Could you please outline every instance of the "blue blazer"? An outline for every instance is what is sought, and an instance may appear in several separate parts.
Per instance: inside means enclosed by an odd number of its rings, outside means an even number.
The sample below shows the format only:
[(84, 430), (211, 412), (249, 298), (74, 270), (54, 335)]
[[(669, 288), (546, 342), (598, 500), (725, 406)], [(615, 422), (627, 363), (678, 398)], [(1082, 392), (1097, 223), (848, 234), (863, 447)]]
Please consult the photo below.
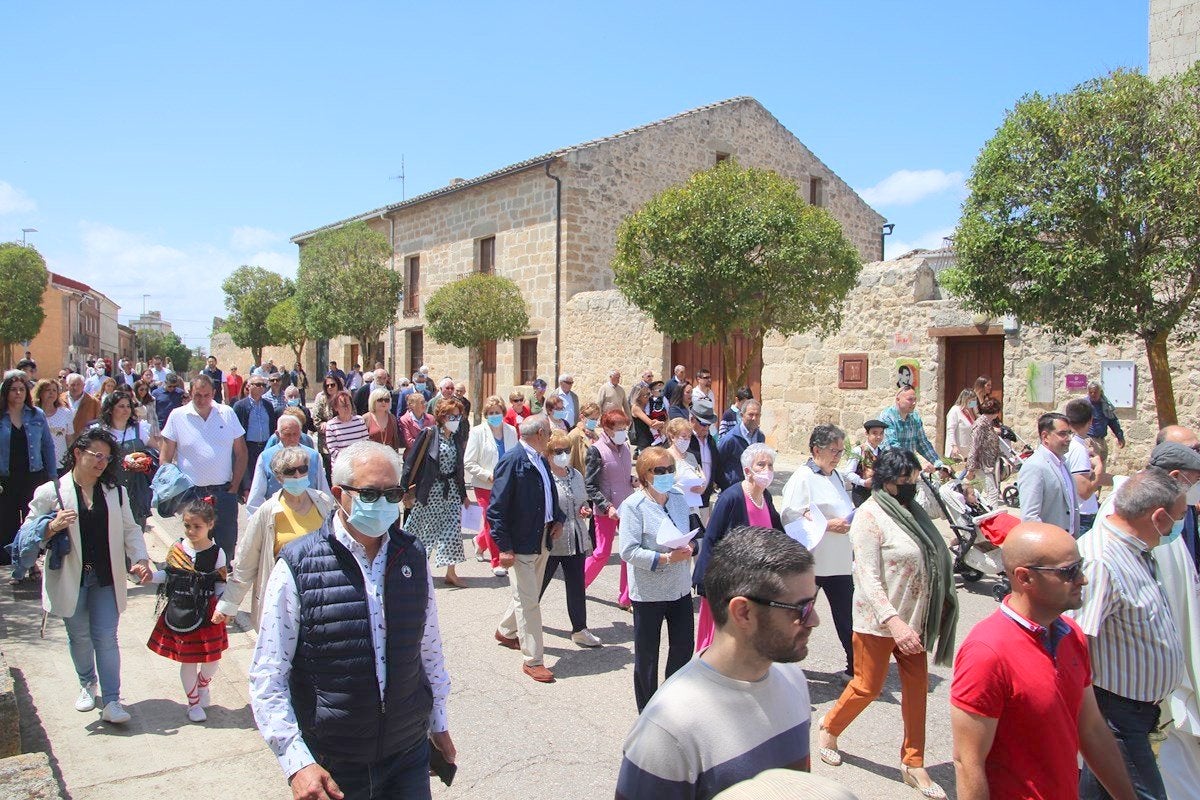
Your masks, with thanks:
[[(701, 547), (696, 562), (693, 574), (693, 585), (699, 595), (704, 596), (703, 578), (714, 548), (727, 533), (734, 528), (748, 525), (745, 494), (740, 482), (722, 491), (714, 507), (704, 533)], [(764, 491), (764, 498), (771, 522), (771, 527), (783, 531), (781, 519), (775, 508), (769, 491)]]
[[(493, 472), (494, 480), (487, 516), (493, 538), (500, 551), (528, 555), (541, 553), (546, 537), (546, 518), (545, 495), (541, 476), (529, 458), (523, 446), (519, 444), (507, 451), (499, 460)], [(555, 482), (550, 478), (550, 494), (552, 505), (552, 521), (561, 523), (565, 521), (565, 515), (559, 507)], [(543, 456), (542, 461), (547, 477), (551, 476), (549, 464)]]
[(718, 449), (721, 465), (721, 472), (716, 480), (718, 487), (724, 490), (740, 482), (743, 478), (743, 471), (741, 463), (742, 454), (750, 444), (765, 442), (765, 437), (761, 429), (756, 429), (749, 442), (742, 434), (742, 429), (740, 424), (728, 431), (719, 440)]

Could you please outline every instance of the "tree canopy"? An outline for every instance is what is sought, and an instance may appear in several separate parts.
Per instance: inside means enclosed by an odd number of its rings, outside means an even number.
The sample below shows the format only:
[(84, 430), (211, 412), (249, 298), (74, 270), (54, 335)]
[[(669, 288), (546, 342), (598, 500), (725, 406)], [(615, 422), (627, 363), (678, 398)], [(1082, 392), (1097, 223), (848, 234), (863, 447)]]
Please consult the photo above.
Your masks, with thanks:
[(191, 367), (193, 353), (173, 331), (163, 334), (153, 331), (139, 331), (136, 338), (139, 354), (147, 360), (155, 356), (161, 356), (165, 359), (170, 359), (173, 368), (181, 374)]
[(301, 246), (297, 288), (297, 300), (300, 312), (313, 338), (330, 338), (340, 335), (352, 336), (359, 342), (362, 363), (368, 364), (382, 331), (394, 321), (403, 288), (403, 278), (386, 264), (393, 252), (387, 236), (372, 229), (364, 222), (356, 222), (315, 235)]
[(299, 310), (298, 302), (296, 296), (291, 296), (275, 305), (268, 314), (266, 321), (267, 328), (274, 344), (289, 346), (293, 351), (297, 362), (302, 361), (303, 350), (309, 337), (306, 324)]
[(292, 281), (261, 267), (244, 265), (236, 269), (221, 285), (225, 295), (225, 303), (230, 315), (223, 328), (230, 334), (235, 345), (250, 349), (256, 365), (262, 363), (262, 352), (265, 347), (277, 343), (267, 325), (267, 318), (273, 307), (294, 294), (295, 287)]
[(31, 340), (36, 337), (41, 328), (45, 315), (42, 305), (42, 298), (49, 280), (49, 274), (43, 256), (32, 246), (24, 246), (14, 243), (2, 243), (0, 247), (0, 356), (7, 367), (11, 358), (11, 346), (17, 343)]
[(1200, 203), (1200, 69), (1199, 65), (1184, 74), (1155, 81), (1137, 72), (1121, 71), (1084, 83), (1069, 93), (1047, 96), (1032, 93), (1019, 101), (981, 151), (968, 183), (970, 192), (955, 237), (957, 266), (941, 275), (944, 285), (971, 309), (998, 315), (1010, 313), (1059, 337), (1082, 337), (1093, 345), (1130, 335), (1143, 341), (1147, 349), (1160, 426), (1177, 422), (1167, 351), (1168, 337), (1191, 344), (1200, 332)]
[(476, 273), (440, 287), (425, 303), (426, 330), (435, 342), (470, 349), (472, 372), (470, 388), (474, 409), (477, 417), (482, 408), (482, 355), (479, 351), (486, 341), (514, 339), (526, 331), (529, 323), (524, 300), (518, 287), (513, 281), (500, 276)]
[[(839, 223), (826, 211), (803, 201), (796, 185), (772, 171), (741, 168), (729, 159), (654, 197), (620, 225), (613, 267), (617, 287), (631, 303), (649, 315), (661, 332), (675, 339), (699, 338), (704, 343), (722, 345), (728, 395), (746, 382), (752, 365), (761, 357), (763, 338), (769, 331), (789, 335), (810, 330), (824, 336), (840, 328), (843, 300), (855, 284), (862, 265), (858, 254), (843, 233)], [(747, 357), (739, 362), (732, 341), (738, 332), (749, 338), (753, 345)]]

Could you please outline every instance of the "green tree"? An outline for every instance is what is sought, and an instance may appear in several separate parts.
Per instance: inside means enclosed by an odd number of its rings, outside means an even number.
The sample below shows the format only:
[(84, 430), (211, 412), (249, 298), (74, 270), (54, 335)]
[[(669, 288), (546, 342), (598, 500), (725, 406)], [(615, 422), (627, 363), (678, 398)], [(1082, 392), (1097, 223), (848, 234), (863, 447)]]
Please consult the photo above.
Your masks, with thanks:
[(255, 365), (261, 364), (263, 347), (278, 343), (268, 328), (267, 317), (274, 306), (293, 295), (295, 287), (292, 281), (261, 267), (243, 265), (236, 269), (222, 284), (226, 307), (230, 313), (224, 327), (225, 332), (229, 333), (235, 345), (250, 349)]
[(1013, 315), (1062, 339), (1081, 337), (1093, 345), (1133, 335), (1146, 345), (1160, 426), (1178, 421), (1166, 346), (1170, 336), (1185, 344), (1194, 342), (1200, 329), (1200, 217), (1195, 200), (1200, 193), (1200, 66), (1185, 73), (1156, 82), (1137, 72), (1119, 71), (1083, 84), (1068, 93), (1044, 97), (1035, 93), (1021, 99), (982, 149), (969, 180), (970, 191), (955, 237), (957, 267), (942, 274), (943, 283), (972, 310)]
[(364, 222), (357, 222), (318, 234), (305, 242), (301, 249), (297, 285), (297, 300), (300, 312), (313, 338), (330, 338), (340, 335), (351, 336), (359, 342), (361, 364), (368, 365), (373, 361), (379, 336), (394, 320), (403, 287), (403, 278), (386, 264), (393, 251), (386, 236), (372, 229)]
[(529, 322), (524, 300), (518, 287), (513, 281), (499, 276), (476, 273), (443, 286), (436, 291), (425, 304), (426, 330), (435, 342), (468, 349), (472, 370), (470, 389), (474, 415), (478, 420), (482, 407), (482, 348), (487, 341), (517, 338), (528, 329)]
[(5, 368), (11, 366), (11, 349), (14, 344), (31, 340), (36, 337), (41, 328), (45, 315), (42, 305), (42, 297), (49, 280), (49, 274), (42, 256), (34, 247), (4, 242), (0, 247), (0, 352)]
[(274, 343), (289, 346), (294, 352), (296, 362), (302, 362), (302, 354), (309, 337), (307, 327), (299, 309), (297, 297), (293, 296), (276, 304), (267, 316), (266, 325)]
[(161, 356), (164, 360), (169, 359), (175, 371), (181, 375), (191, 368), (192, 352), (173, 331), (163, 334), (153, 331), (142, 331), (137, 334), (137, 341), (138, 351), (147, 361), (154, 356)]
[[(761, 358), (763, 339), (768, 332), (790, 335), (810, 330), (824, 336), (840, 328), (843, 300), (855, 284), (862, 264), (856, 250), (845, 237), (838, 222), (824, 209), (805, 203), (794, 184), (770, 170), (743, 169), (729, 160), (694, 175), (685, 183), (665, 190), (620, 224), (613, 266), (616, 286), (631, 303), (649, 315), (661, 332), (675, 339), (699, 338), (704, 343), (722, 345), (727, 399), (747, 381), (753, 364)], [(734, 334), (741, 332), (753, 342), (748, 356), (739, 362), (734, 346)]]

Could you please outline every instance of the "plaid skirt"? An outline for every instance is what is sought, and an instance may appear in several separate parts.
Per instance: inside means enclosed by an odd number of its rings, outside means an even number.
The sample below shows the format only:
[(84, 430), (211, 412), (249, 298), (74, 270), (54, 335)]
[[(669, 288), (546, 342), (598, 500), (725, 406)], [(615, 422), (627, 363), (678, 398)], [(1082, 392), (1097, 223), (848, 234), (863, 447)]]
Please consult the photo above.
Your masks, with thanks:
[[(222, 652), (229, 647), (225, 622), (215, 623), (208, 621), (195, 630), (188, 633), (179, 633), (170, 629), (165, 623), (165, 612), (160, 617), (147, 642), (148, 649), (164, 657), (183, 663), (208, 663), (220, 660)], [(210, 601), (206, 619), (210, 620), (215, 610), (218, 599), (214, 596)]]

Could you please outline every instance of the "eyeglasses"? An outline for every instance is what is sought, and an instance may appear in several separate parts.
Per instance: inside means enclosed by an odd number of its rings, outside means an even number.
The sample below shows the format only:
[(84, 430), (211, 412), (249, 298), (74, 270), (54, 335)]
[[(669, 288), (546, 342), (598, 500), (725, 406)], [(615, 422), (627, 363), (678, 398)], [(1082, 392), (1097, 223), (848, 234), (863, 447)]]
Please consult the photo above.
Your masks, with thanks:
[(270, 378), (269, 381), (271, 383), (275, 383), (279, 382), (279, 378)]
[(674, 465), (669, 465), (667, 466), (657, 466), (651, 468), (651, 472), (655, 475), (661, 475), (674, 474), (676, 470)]
[(462, 420), (462, 415), (449, 415), (445, 418), (447, 422), (458, 422)]
[(340, 485), (340, 488), (356, 492), (364, 502), (373, 503), (377, 501), (382, 497), (390, 503), (396, 504), (401, 502), (405, 490), (401, 487), (391, 487), (386, 489), (370, 488), (361, 488), (348, 485)]
[(773, 600), (768, 600), (745, 595), (746, 599), (757, 604), (775, 608), (789, 610), (798, 615), (798, 621), (802, 626), (808, 621), (814, 611), (816, 600), (820, 593), (819, 587), (817, 593), (811, 598), (806, 599), (797, 604), (788, 604)]
[(266, 388), (266, 383), (257, 382), (249, 384), (253, 388)]
[(1073, 564), (1062, 567), (1055, 567), (1032, 565), (1027, 565), (1027, 569), (1043, 572), (1047, 572), (1054, 573), (1063, 580), (1069, 582), (1075, 582), (1082, 575), (1086, 561), (1081, 560)]
[(307, 464), (297, 466), (288, 468), (284, 468), (280, 470), (280, 474), (285, 477), (294, 477), (305, 476), (308, 474), (309, 468)]
[(97, 462), (106, 464), (112, 462), (114, 458), (112, 455), (90, 450), (83, 451)]

